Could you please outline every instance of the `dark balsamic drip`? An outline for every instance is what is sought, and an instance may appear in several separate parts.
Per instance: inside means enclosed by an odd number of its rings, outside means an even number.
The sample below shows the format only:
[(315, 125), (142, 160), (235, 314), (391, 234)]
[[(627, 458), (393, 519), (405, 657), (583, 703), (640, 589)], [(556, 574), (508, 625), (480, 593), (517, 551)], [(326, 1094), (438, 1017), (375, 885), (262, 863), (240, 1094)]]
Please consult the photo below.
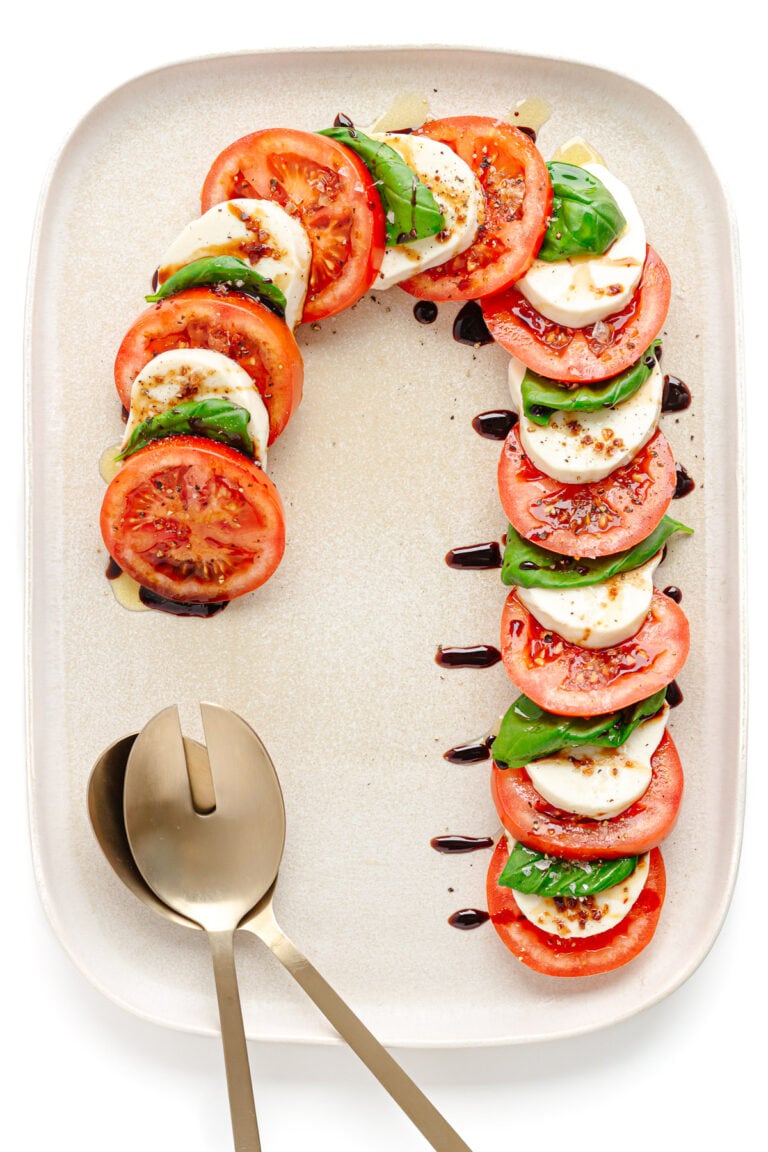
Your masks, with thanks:
[(448, 834), (435, 837), (430, 840), (431, 847), (439, 852), (448, 854), (471, 852), (493, 847), (494, 841), (492, 837), (474, 837), (457, 834)]
[(510, 410), (494, 410), (479, 414), (472, 421), (472, 427), (482, 437), (493, 440), (501, 441), (506, 439), (510, 431), (518, 422), (518, 415)]
[(182, 603), (170, 600), (141, 587), (139, 591), (140, 600), (146, 607), (177, 616), (207, 618), (219, 613), (226, 608), (228, 602), (208, 603)]
[(127, 424), (129, 417), (129, 410), (124, 406), (122, 406), (121, 411), (121, 418), (124, 424)]
[(453, 913), (448, 919), (448, 923), (453, 927), (464, 930), (474, 929), (482, 925), (490, 919), (489, 913), (482, 910), (470, 908), (465, 908)]
[(676, 470), (676, 487), (673, 495), (673, 499), (678, 499), (686, 496), (692, 492), (696, 486), (694, 481), (683, 466), (678, 464)]
[(159, 285), (159, 270), (160, 269), (156, 268), (153, 274), (151, 282), (152, 292), (153, 294), (157, 292)]
[(438, 315), (438, 308), (435, 302), (427, 300), (420, 300), (414, 305), (413, 312), (415, 319), (421, 324), (426, 325), (434, 323)]
[(677, 603), (680, 604), (682, 600), (682, 592), (677, 586), (669, 586), (663, 589), (663, 594), (673, 600)]
[(666, 695), (666, 701), (672, 709), (682, 703), (684, 698), (677, 681), (673, 681), (667, 686)]
[(529, 126), (519, 125), (515, 125), (519, 131), (523, 132), (529, 136), (535, 144), (537, 137), (537, 133), (535, 129)]
[(493, 338), (486, 325), (480, 305), (475, 301), (468, 301), (460, 310), (455, 318), (453, 326), (453, 337), (457, 342), (474, 346), (493, 343)]
[(112, 557), (110, 557), (107, 566), (105, 574), (107, 579), (111, 581), (117, 579), (122, 573), (122, 569)]
[(335, 118), (333, 124), (334, 127), (343, 127), (347, 129), (353, 137), (356, 135), (354, 123), (350, 117), (343, 113), (339, 113)]
[(664, 376), (664, 385), (662, 399), (662, 412), (678, 412), (689, 408), (691, 401), (691, 395), (690, 390), (684, 382), (674, 375), (668, 374)]
[(490, 759), (490, 748), (493, 738), (491, 737), (484, 741), (475, 741), (450, 748), (443, 754), (443, 758), (448, 762), (457, 764), (482, 762)]
[(500, 548), (496, 541), (474, 545), (458, 547), (450, 550), (445, 557), (445, 562), (451, 568), (483, 570), (501, 568), (502, 560)]
[(481, 668), (490, 667), (501, 661), (501, 654), (497, 648), (489, 645), (477, 645), (468, 647), (440, 647), (435, 657), (435, 662), (444, 667), (474, 667)]

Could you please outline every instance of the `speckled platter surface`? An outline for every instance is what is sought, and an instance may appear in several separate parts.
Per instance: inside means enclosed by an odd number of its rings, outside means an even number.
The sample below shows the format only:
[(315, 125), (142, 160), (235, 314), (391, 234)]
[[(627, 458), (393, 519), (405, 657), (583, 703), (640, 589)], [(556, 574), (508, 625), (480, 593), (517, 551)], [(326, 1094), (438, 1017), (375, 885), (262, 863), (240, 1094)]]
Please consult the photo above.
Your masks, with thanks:
[[(578, 64), (492, 52), (436, 48), (243, 54), (182, 63), (141, 77), (106, 97), (73, 132), (55, 166), (39, 222), (28, 317), (30, 800), (34, 852), (41, 894), (55, 931), (75, 962), (98, 988), (131, 1011), (173, 1027), (215, 1032), (217, 1014), (204, 938), (158, 919), (124, 890), (101, 855), (88, 823), (85, 785), (101, 749), (177, 701), (187, 734), (200, 737), (197, 701), (214, 700), (242, 714), (267, 744), (279, 772), (287, 806), (287, 844), (275, 903), (282, 925), (383, 1042), (399, 1045), (499, 1044), (581, 1033), (627, 1017), (666, 996), (693, 972), (712, 944), (728, 908), (738, 858), (743, 798), (743, 637), (741, 609), (741, 390), (734, 237), (720, 183), (692, 131), (662, 99), (632, 81)], [(517, 694), (502, 669), (444, 669), (433, 659), (439, 645), (497, 644), (504, 590), (496, 572), (455, 572), (443, 560), (449, 548), (500, 538), (506, 527), (494, 489), (499, 446), (472, 431), (473, 416), (508, 404), (504, 350), (462, 345), (451, 339), (455, 305), (443, 305), (430, 327), (415, 322), (412, 299), (399, 289), (371, 294), (346, 313), (297, 333), (306, 366), (302, 408), (271, 452), (269, 470), (285, 503), (288, 535), (285, 560), (270, 583), (208, 621), (126, 611), (112, 595), (97, 522), (104, 487), (97, 461), (123, 428), (111, 371), (117, 345), (140, 310), (159, 254), (197, 212), (207, 166), (226, 144), (259, 127), (321, 128), (341, 110), (366, 125), (403, 92), (424, 93), (434, 116), (474, 112), (508, 118), (519, 100), (541, 97), (553, 110), (538, 139), (545, 157), (575, 133), (586, 137), (634, 192), (651, 242), (671, 269), (674, 296), (664, 332), (664, 368), (689, 383), (694, 399), (688, 412), (663, 416), (662, 427), (697, 488), (671, 510), (695, 529), (693, 538), (674, 541), (656, 581), (680, 586), (694, 641), (670, 725), (687, 772), (680, 822), (664, 848), (669, 893), (657, 935), (645, 953), (622, 971), (590, 979), (555, 981), (528, 971), (507, 953), (489, 924), (463, 933), (447, 925), (451, 912), (483, 906), (487, 851), (448, 858), (430, 848), (430, 838), (448, 832), (486, 837), (499, 829), (488, 789), (488, 764), (451, 766), (442, 752), (481, 735)], [(324, 1041), (334, 1034), (264, 948), (248, 937), (238, 945), (246, 1030), (255, 1039)]]

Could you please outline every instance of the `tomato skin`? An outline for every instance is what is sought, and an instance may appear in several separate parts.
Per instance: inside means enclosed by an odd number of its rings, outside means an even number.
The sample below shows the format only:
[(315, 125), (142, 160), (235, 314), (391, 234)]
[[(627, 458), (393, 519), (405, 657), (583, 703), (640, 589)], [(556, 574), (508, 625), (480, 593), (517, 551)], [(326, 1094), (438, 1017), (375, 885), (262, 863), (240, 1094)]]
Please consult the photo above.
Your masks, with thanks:
[(301, 400), (303, 387), (303, 361), (293, 334), (283, 320), (253, 298), (232, 293), (224, 295), (207, 288), (201, 287), (180, 292), (145, 309), (126, 333), (117, 352), (114, 368), (115, 384), (123, 407), (129, 409), (133, 382), (144, 366), (155, 356), (164, 351), (184, 347), (207, 348), (226, 354), (239, 363), (253, 379), (267, 408), (270, 426), (269, 444), (282, 433)]
[(525, 769), (502, 768), (494, 764), (491, 776), (491, 794), (502, 824), (518, 841), (539, 852), (581, 860), (608, 859), (641, 854), (661, 843), (674, 828), (682, 798), (684, 781), (681, 762), (671, 736), (666, 731), (651, 761), (653, 777), (644, 795), (623, 813), (606, 820), (591, 820), (552, 808), (538, 793)]
[(559, 554), (591, 558), (613, 554), (631, 547), (646, 538), (660, 522), (674, 495), (676, 484), (676, 466), (670, 447), (662, 432), (657, 431), (630, 463), (616, 470), (603, 480), (583, 485), (567, 485), (544, 474), (527, 458), (521, 445), (518, 428), (513, 427), (502, 448), (497, 474), (499, 496), (504, 512), (515, 529), (525, 538)]
[[(641, 356), (661, 330), (667, 315), (671, 296), (671, 280), (668, 270), (654, 250), (648, 247), (642, 278), (630, 305), (613, 319), (623, 327), (615, 331), (613, 342), (606, 347), (590, 347), (590, 334), (595, 326), (584, 329), (562, 328), (547, 321), (513, 288), (483, 301), (483, 313), (487, 326), (495, 340), (532, 370), (547, 378), (572, 383), (601, 381), (621, 372)], [(536, 338), (535, 327), (543, 328), (544, 339)], [(565, 339), (569, 342), (563, 347), (555, 346)], [(609, 315), (601, 324), (612, 323)]]
[(497, 883), (508, 858), (507, 838), (502, 836), (496, 845), (488, 871), (486, 893), (491, 922), (506, 947), (529, 968), (548, 976), (572, 977), (589, 976), (613, 971), (635, 958), (650, 942), (656, 930), (666, 891), (666, 876), (662, 857), (658, 847), (650, 852), (648, 878), (639, 897), (624, 919), (606, 932), (579, 940), (563, 939), (544, 932), (523, 917), (515, 900), (513, 891)]
[(672, 681), (685, 663), (690, 645), (690, 631), (686, 615), (675, 602), (658, 590), (654, 590), (648, 615), (634, 636), (618, 645), (607, 648), (585, 649), (562, 639), (554, 632), (543, 629), (522, 604), (513, 589), (507, 597), (502, 615), (500, 648), (505, 669), (517, 688), (546, 711), (559, 715), (588, 717), (618, 711), (650, 696)]
[(142, 586), (170, 600), (185, 603), (217, 603), (233, 599), (259, 587), (276, 571), (285, 549), (285, 532), (282, 505), (275, 485), (255, 463), (240, 452), (218, 442), (194, 436), (178, 436), (156, 440), (126, 459), (108, 486), (102, 504), (100, 526), (105, 546), (116, 563)]
[(437, 301), (478, 299), (500, 291), (523, 275), (533, 261), (545, 234), (552, 203), (552, 186), (546, 164), (529, 136), (518, 129), (489, 117), (459, 116), (426, 122), (414, 135), (424, 135), (448, 145), (473, 169), (485, 192), (485, 216), (473, 245), (444, 264), (418, 274), (399, 286), (416, 297)]
[(240, 197), (271, 199), (298, 216), (306, 229), (312, 249), (310, 280), (302, 318), (303, 322), (319, 321), (350, 307), (373, 286), (385, 251), (385, 221), (381, 201), (367, 167), (354, 152), (331, 138), (292, 129), (264, 129), (245, 136), (230, 144), (213, 162), (203, 186), (200, 206), (203, 213), (219, 202)]

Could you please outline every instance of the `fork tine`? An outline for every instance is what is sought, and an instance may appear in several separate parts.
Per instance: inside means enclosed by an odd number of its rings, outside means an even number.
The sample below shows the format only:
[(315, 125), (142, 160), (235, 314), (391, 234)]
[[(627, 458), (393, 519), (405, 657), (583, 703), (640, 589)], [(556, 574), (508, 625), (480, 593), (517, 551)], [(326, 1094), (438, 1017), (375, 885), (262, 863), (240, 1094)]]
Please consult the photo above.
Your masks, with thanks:
[(182, 791), (189, 792), (186, 759), (177, 705), (172, 705), (154, 716), (139, 732), (134, 742), (128, 761), (135, 791), (139, 794), (151, 774), (154, 799), (155, 804), (166, 799), (175, 801)]
[[(249, 794), (263, 799), (270, 791), (279, 799), (279, 807), (282, 811), (282, 795), (276, 771), (266, 748), (254, 730), (237, 714), (217, 704), (201, 702), (200, 706), (210, 766), (215, 788), (217, 808), (223, 811), (227, 809), (230, 791), (238, 804), (242, 804), (243, 789), (236, 780), (250, 782)], [(285, 829), (283, 819), (282, 826), (273, 829), (273, 835), (277, 836), (282, 844)], [(217, 764), (221, 768), (217, 775)]]

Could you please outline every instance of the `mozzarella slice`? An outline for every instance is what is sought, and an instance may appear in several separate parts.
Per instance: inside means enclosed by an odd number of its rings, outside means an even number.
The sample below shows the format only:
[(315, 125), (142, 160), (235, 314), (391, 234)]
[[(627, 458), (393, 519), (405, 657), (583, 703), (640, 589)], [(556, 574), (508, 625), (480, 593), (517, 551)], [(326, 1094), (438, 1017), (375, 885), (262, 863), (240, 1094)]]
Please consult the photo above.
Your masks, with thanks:
[(269, 433), (269, 416), (258, 389), (249, 375), (238, 363), (221, 353), (207, 349), (192, 348), (170, 350), (159, 354), (147, 363), (133, 383), (130, 408), (123, 444), (127, 443), (134, 428), (143, 421), (182, 402), (218, 397), (239, 405), (249, 412), (248, 431), (254, 443), (255, 457), (265, 468)]
[(519, 434), (525, 454), (545, 474), (566, 484), (584, 484), (601, 480), (629, 462), (654, 434), (660, 418), (665, 379), (657, 361), (649, 378), (634, 395), (616, 407), (604, 407), (592, 412), (560, 411), (553, 413), (547, 425), (539, 425), (524, 417), (521, 388), (526, 369), (520, 361), (512, 356), (508, 369), (508, 380), (513, 405), (520, 415)]
[(388, 288), (426, 269), (438, 266), (469, 247), (474, 240), (484, 205), (483, 192), (471, 168), (446, 145), (427, 137), (393, 133), (374, 133), (373, 138), (392, 147), (431, 191), (444, 217), (445, 227), (438, 235), (387, 247), (376, 282), (377, 288)]
[(659, 713), (638, 725), (623, 744), (615, 749), (584, 745), (564, 748), (556, 755), (536, 760), (525, 767), (537, 792), (552, 805), (561, 810), (596, 820), (610, 819), (626, 810), (646, 792), (652, 777), (651, 760), (664, 734), (670, 707), (665, 704)]
[(581, 166), (601, 181), (616, 200), (627, 222), (623, 231), (604, 254), (571, 257), (555, 263), (536, 259), (526, 274), (514, 286), (543, 315), (554, 323), (569, 327), (585, 327), (622, 310), (630, 301), (639, 282), (646, 256), (646, 239), (644, 226), (633, 198), (627, 187), (602, 165), (587, 162)]
[(543, 628), (555, 632), (566, 641), (588, 649), (606, 648), (619, 644), (633, 636), (640, 628), (650, 609), (654, 587), (652, 577), (663, 555), (660, 551), (646, 563), (632, 570), (618, 574), (603, 582), (587, 586), (570, 588), (515, 588), (518, 598)]
[(300, 321), (308, 283), (311, 254), (310, 244), (303, 226), (277, 203), (254, 199), (236, 199), (217, 204), (202, 216), (188, 224), (164, 254), (158, 270), (158, 283), (162, 283), (182, 267), (196, 260), (217, 255), (228, 255), (242, 259), (262, 276), (274, 282), (286, 297), (285, 321), (293, 329)]
[[(615, 927), (626, 917), (645, 886), (649, 868), (649, 853), (639, 858), (633, 873), (623, 881), (593, 896), (579, 898), (547, 897), (514, 891), (514, 899), (523, 915), (532, 923), (545, 932), (563, 938), (585, 938), (605, 932)], [(581, 862), (581, 867), (588, 871), (590, 866), (588, 862)], [(510, 840), (510, 852), (514, 846), (514, 841)]]

